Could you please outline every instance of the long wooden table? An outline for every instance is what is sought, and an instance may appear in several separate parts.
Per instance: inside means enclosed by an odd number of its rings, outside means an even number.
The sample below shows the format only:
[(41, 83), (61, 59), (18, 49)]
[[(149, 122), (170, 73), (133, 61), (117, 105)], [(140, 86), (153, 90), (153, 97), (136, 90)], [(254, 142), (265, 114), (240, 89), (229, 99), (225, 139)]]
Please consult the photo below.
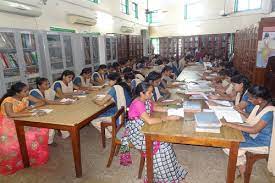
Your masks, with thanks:
[[(153, 141), (160, 141), (164, 142), (185, 144), (217, 147), (228, 148), (230, 149), (227, 171), (227, 176), (226, 183), (234, 183), (235, 177), (236, 165), (239, 146), (240, 142), (244, 141), (244, 137), (240, 131), (227, 127), (221, 127), (221, 131), (219, 134), (211, 133), (200, 133), (195, 131), (194, 113), (185, 113), (184, 119), (176, 121), (165, 122), (160, 124), (151, 125), (145, 124), (142, 129), (143, 134), (144, 133), (146, 141), (146, 150), (147, 172), (148, 183), (153, 183)], [(201, 78), (196, 74), (202, 71), (201, 67), (197, 66), (193, 66), (191, 68), (184, 70), (178, 78), (179, 80), (194, 81)], [(171, 97), (175, 99), (181, 97), (173, 92)], [(158, 116), (162, 114), (153, 113), (153, 115)]]
[(110, 103), (106, 106), (102, 106), (96, 105), (93, 101), (94, 97), (98, 92), (94, 92), (86, 96), (85, 98), (81, 98), (73, 104), (69, 105), (49, 105), (41, 107), (41, 109), (45, 108), (49, 109), (53, 109), (53, 111), (45, 116), (35, 117), (27, 117), (15, 119), (15, 125), (22, 156), (24, 167), (29, 167), (30, 165), (26, 144), (25, 137), (24, 126), (28, 126), (41, 128), (58, 129), (68, 131), (70, 132), (71, 136), (73, 155), (75, 166), (76, 177), (81, 177), (82, 175), (81, 155), (80, 140), (80, 129), (91, 121), (97, 117), (106, 110), (114, 104)]

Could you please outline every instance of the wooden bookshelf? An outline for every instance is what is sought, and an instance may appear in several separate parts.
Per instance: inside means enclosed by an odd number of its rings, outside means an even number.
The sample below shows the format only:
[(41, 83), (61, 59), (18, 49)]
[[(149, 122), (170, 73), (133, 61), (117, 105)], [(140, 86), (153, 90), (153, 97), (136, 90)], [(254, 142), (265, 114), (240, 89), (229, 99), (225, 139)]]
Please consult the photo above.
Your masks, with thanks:
[(166, 57), (173, 57), (177, 59), (178, 60), (189, 50), (194, 50), (198, 48), (201, 49), (201, 48), (205, 48), (206, 53), (219, 57), (220, 56), (228, 56), (230, 33), (225, 33), (227, 34), (220, 34), (198, 35), (190, 36), (168, 37), (163, 37), (159, 38), (160, 54), (161, 56)]
[(275, 97), (275, 89), (274, 85), (271, 81), (275, 81), (275, 72), (269, 69), (263, 68), (257, 68), (256, 65), (257, 53), (258, 45), (258, 41), (262, 39), (263, 27), (275, 27), (275, 18), (271, 17), (272, 18), (262, 18), (258, 24), (252, 25), (244, 29), (237, 31), (235, 35), (234, 61), (234, 65), (241, 73), (245, 75), (251, 80), (253, 84), (265, 85), (271, 92), (274, 99)]
[(128, 59), (129, 46), (128, 45), (127, 35), (117, 34), (117, 39), (118, 49), (117, 47), (118, 53), (118, 62), (120, 62)]

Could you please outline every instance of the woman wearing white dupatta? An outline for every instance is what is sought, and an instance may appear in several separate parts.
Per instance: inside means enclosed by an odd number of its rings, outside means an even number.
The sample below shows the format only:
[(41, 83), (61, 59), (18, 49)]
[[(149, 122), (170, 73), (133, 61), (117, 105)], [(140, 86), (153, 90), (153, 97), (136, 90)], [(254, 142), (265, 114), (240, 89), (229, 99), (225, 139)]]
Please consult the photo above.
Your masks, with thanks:
[[(271, 96), (269, 92), (265, 87), (258, 86), (254, 86), (248, 89), (249, 99), (254, 106), (258, 105), (259, 107), (253, 109), (251, 113), (252, 117), (250, 116), (247, 121), (250, 122), (250, 125), (243, 125), (239, 124), (229, 123), (224, 120), (221, 120), (223, 126), (226, 126), (242, 131), (245, 141), (240, 143), (240, 147), (238, 155), (237, 164), (239, 168), (241, 176), (244, 176), (246, 159), (245, 154), (246, 151), (264, 151), (270, 147), (271, 141), (272, 132), (273, 126), (273, 109), (271, 102)], [(256, 119), (256, 113), (259, 113)], [(224, 151), (228, 154), (228, 150)], [(272, 162), (274, 163), (274, 156), (273, 158)], [(274, 150), (271, 151), (274, 152)]]
[[(38, 99), (43, 100), (46, 104), (55, 105), (62, 105), (71, 104), (71, 102), (65, 102), (63, 103), (58, 100), (55, 100), (56, 92), (49, 87), (49, 83), (48, 79), (44, 78), (38, 78), (36, 81), (37, 89), (33, 89), (29, 92), (31, 96), (32, 96)], [(52, 144), (53, 142), (54, 137), (55, 133), (54, 129), (50, 129), (49, 131), (49, 135), (48, 144)], [(69, 137), (69, 132), (61, 130), (62, 138), (66, 138)], [(30, 102), (30, 105), (34, 105), (36, 103)]]
[[(130, 105), (132, 99), (131, 94), (131, 90), (129, 86), (124, 82), (123, 83), (119, 73), (112, 73), (108, 75), (109, 83), (111, 87), (111, 88), (106, 96), (101, 100), (95, 100), (94, 102), (99, 105), (104, 105), (110, 102), (111, 100), (116, 103), (116, 106), (108, 110), (102, 114), (97, 118), (95, 120), (91, 121), (91, 124), (97, 129), (100, 131), (101, 127), (101, 122), (111, 122), (111, 117), (118, 111), (116, 110), (120, 109), (123, 105), (126, 110), (129, 105)], [(111, 128), (107, 128), (105, 132), (107, 138), (111, 138)]]

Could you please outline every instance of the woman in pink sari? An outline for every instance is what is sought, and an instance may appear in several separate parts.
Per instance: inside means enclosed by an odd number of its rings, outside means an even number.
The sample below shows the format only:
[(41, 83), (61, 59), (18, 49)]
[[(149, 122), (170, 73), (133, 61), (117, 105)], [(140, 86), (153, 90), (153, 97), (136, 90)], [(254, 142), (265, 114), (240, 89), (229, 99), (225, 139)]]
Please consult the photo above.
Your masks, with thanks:
[[(44, 115), (41, 113), (35, 113), (28, 111), (28, 109), (39, 106), (44, 105), (44, 102), (29, 95), (28, 86), (22, 82), (18, 82), (12, 86), (2, 98), (1, 101), (0, 126), (0, 174), (6, 175), (14, 173), (19, 170), (23, 168), (23, 164), (21, 155), (20, 148), (17, 138), (17, 134), (15, 128), (14, 122), (12, 118), (24, 117), (38, 115)], [(31, 127), (25, 127), (25, 134), (28, 153), (31, 166), (35, 166), (43, 164), (47, 162), (49, 154), (48, 151), (48, 129), (44, 129)], [(32, 101), (36, 103), (36, 106), (29, 107), (29, 101)]]

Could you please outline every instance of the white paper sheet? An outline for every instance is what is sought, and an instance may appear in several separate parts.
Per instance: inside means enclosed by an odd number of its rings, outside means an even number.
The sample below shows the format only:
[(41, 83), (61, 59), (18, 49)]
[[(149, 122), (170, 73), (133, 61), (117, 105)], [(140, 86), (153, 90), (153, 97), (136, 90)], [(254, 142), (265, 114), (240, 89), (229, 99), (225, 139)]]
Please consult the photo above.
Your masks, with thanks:
[(60, 100), (61, 103), (70, 102), (75, 102), (76, 100), (68, 98), (62, 98), (64, 99)]
[(215, 103), (216, 104), (228, 107), (231, 107), (232, 105), (229, 101), (221, 100), (210, 100), (210, 101)]
[(224, 109), (220, 109), (216, 108), (217, 109), (214, 109), (215, 114), (216, 112), (216, 116), (220, 119), (222, 119), (224, 117), (227, 122), (238, 123), (243, 123), (243, 120), (239, 112), (238, 112), (232, 108), (225, 109), (224, 107)]
[(175, 108), (171, 108), (167, 110), (168, 116), (177, 116), (184, 117), (184, 109), (183, 108), (173, 109)]

